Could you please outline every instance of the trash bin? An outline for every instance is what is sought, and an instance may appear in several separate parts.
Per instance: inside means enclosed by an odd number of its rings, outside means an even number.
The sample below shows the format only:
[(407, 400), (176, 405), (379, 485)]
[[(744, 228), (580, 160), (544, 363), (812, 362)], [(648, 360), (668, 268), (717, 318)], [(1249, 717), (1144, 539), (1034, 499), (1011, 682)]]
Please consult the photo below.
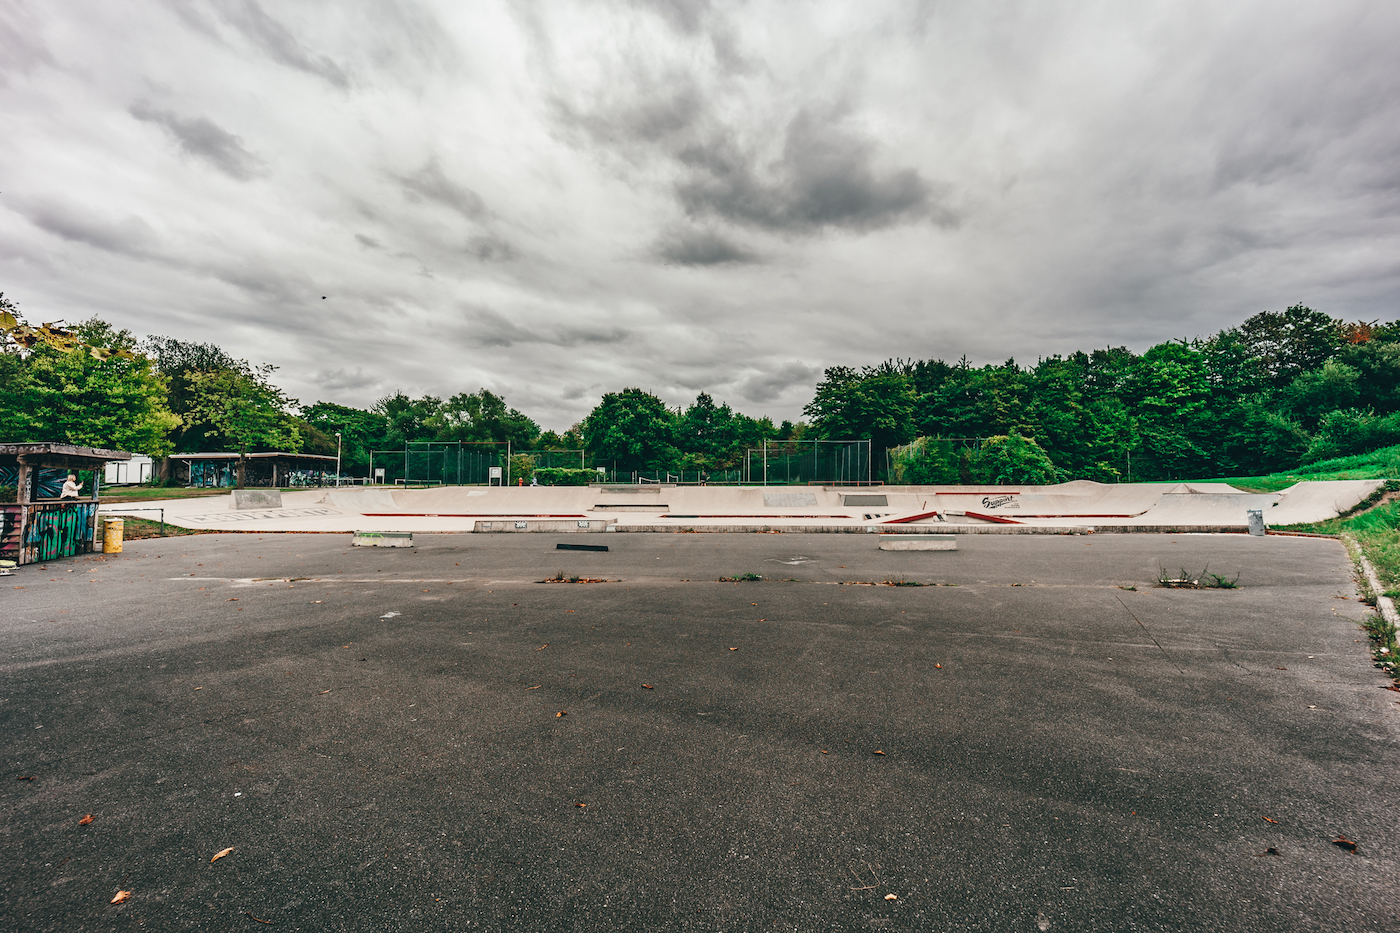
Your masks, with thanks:
[(110, 554), (121, 553), (123, 549), (124, 520), (119, 518), (105, 518), (103, 542), (103, 553)]
[(1249, 535), (1262, 536), (1266, 534), (1262, 510), (1247, 510)]

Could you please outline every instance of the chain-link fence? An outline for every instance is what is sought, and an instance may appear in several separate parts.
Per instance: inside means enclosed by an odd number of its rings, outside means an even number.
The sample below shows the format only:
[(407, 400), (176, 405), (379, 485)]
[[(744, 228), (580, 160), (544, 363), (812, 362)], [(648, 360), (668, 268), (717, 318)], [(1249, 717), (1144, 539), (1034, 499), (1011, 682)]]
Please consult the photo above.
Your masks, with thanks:
[(744, 482), (756, 485), (811, 484), (848, 485), (869, 485), (872, 481), (871, 440), (776, 441), (746, 451), (744, 467)]

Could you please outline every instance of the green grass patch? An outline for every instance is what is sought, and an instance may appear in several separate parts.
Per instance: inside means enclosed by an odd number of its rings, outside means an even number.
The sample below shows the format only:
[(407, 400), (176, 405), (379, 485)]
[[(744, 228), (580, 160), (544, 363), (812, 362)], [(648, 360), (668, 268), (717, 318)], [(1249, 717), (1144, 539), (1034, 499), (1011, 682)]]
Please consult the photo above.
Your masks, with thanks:
[(168, 487), (136, 486), (114, 486), (102, 488), (99, 493), (99, 502), (112, 504), (126, 502), (136, 502), (157, 500), (225, 496), (230, 492), (230, 488)]
[(717, 582), (730, 582), (734, 583), (743, 582), (757, 582), (766, 579), (760, 574), (750, 572), (741, 574), (736, 576), (719, 577)]
[(157, 520), (152, 520), (122, 516), (114, 516), (123, 518), (123, 540), (135, 540), (139, 539), (217, 533), (208, 529), (196, 529), (186, 528), (166, 523), (162, 532), (162, 523)]
[(1244, 490), (1256, 492), (1276, 492), (1301, 481), (1389, 479), (1400, 478), (1400, 446), (1393, 446), (1363, 454), (1326, 460), (1302, 465), (1290, 470), (1259, 476), (1217, 477), (1206, 480), (1194, 480), (1191, 482), (1225, 482)]

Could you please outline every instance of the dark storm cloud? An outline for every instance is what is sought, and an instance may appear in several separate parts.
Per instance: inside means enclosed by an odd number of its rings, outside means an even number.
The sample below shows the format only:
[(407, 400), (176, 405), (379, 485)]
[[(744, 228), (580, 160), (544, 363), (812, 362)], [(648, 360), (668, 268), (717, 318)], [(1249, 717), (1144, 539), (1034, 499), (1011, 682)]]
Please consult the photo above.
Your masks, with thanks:
[(483, 262), (506, 262), (518, 259), (520, 254), (508, 241), (495, 236), (486, 235), (472, 238), (468, 244), (468, 252)]
[(690, 214), (715, 215), (732, 222), (782, 232), (808, 233), (831, 227), (861, 232), (884, 228), (910, 221), (928, 219), (944, 227), (956, 226), (958, 217), (945, 202), (947, 189), (927, 182), (915, 168), (878, 168), (876, 144), (806, 110), (790, 121), (781, 158), (774, 165), (762, 166), (758, 157), (741, 149), (731, 138), (721, 137), (707, 144), (687, 146), (677, 154), (691, 176), (677, 187), (680, 201)]
[(349, 79), (343, 69), (328, 57), (311, 52), (280, 22), (267, 13), (256, 0), (213, 0), (213, 4), (222, 19), (237, 30), (271, 59), (285, 66), (314, 75), (341, 89), (349, 88)]
[(490, 348), (505, 348), (517, 345), (540, 344), (568, 348), (596, 345), (620, 344), (628, 340), (629, 333), (620, 327), (567, 325), (560, 326), (541, 319), (514, 321), (494, 311), (484, 310), (475, 313), (470, 324), (461, 330), (462, 335), (476, 346)]
[(110, 253), (141, 257), (145, 257), (156, 244), (157, 239), (154, 229), (144, 220), (133, 215), (117, 219), (98, 211), (60, 202), (49, 202), (34, 206), (23, 212), (34, 225), (50, 233), (72, 242), (85, 244)]
[(693, 35), (701, 31), (702, 25), (711, 9), (711, 0), (632, 0), (634, 8), (640, 11), (648, 11), (663, 18), (678, 31), (688, 35)]
[(485, 203), (477, 193), (457, 183), (446, 175), (438, 158), (434, 156), (425, 162), (423, 166), (409, 175), (396, 177), (409, 200), (420, 201), (424, 200), (442, 205), (473, 221), (481, 221), (489, 216)]
[(665, 262), (688, 266), (711, 266), (731, 264), (752, 264), (760, 261), (757, 254), (712, 230), (687, 230), (665, 236), (654, 246), (654, 254)]
[(137, 120), (157, 125), (168, 133), (187, 154), (203, 160), (225, 174), (238, 180), (246, 181), (264, 173), (264, 162), (246, 149), (241, 138), (225, 130), (206, 117), (183, 117), (171, 111), (152, 107), (142, 102), (129, 108), (129, 113)]
[(357, 392), (379, 385), (379, 379), (366, 373), (358, 366), (352, 371), (346, 368), (320, 371), (312, 375), (312, 381), (321, 389), (328, 392), (342, 393)]
[(739, 390), (743, 398), (749, 401), (760, 404), (771, 402), (793, 389), (803, 389), (814, 384), (821, 368), (798, 361), (792, 361), (760, 374), (752, 376), (740, 383)]

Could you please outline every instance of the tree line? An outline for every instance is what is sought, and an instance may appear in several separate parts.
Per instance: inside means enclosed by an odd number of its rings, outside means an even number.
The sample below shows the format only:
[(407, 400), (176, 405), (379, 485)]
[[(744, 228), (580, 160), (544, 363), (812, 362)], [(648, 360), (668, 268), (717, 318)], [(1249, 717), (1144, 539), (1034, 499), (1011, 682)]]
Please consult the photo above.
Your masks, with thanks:
[(173, 452), (282, 450), (334, 455), (339, 431), (344, 472), (366, 476), (372, 450), (398, 450), (418, 441), (509, 443), (514, 450), (586, 450), (586, 462), (621, 470), (713, 471), (737, 468), (750, 448), (808, 440), (870, 438), (877, 477), (904, 482), (1051, 482), (1069, 479), (1120, 481), (1256, 474), (1400, 443), (1400, 323), (1345, 322), (1300, 305), (1258, 315), (1209, 337), (1168, 341), (1137, 355), (1122, 346), (1044, 358), (1032, 366), (893, 359), (870, 367), (828, 367), (798, 423), (747, 416), (703, 393), (688, 407), (673, 408), (640, 387), (607, 393), (587, 417), (564, 432), (549, 431), (486, 388), (447, 397), (391, 393), (364, 409), (321, 400), (304, 406), (274, 385), (275, 368), (235, 358), (216, 345), (153, 335), (142, 339), (95, 318), (70, 327), (28, 324), (12, 301), (0, 296), (0, 439), (60, 441), (165, 456)]

